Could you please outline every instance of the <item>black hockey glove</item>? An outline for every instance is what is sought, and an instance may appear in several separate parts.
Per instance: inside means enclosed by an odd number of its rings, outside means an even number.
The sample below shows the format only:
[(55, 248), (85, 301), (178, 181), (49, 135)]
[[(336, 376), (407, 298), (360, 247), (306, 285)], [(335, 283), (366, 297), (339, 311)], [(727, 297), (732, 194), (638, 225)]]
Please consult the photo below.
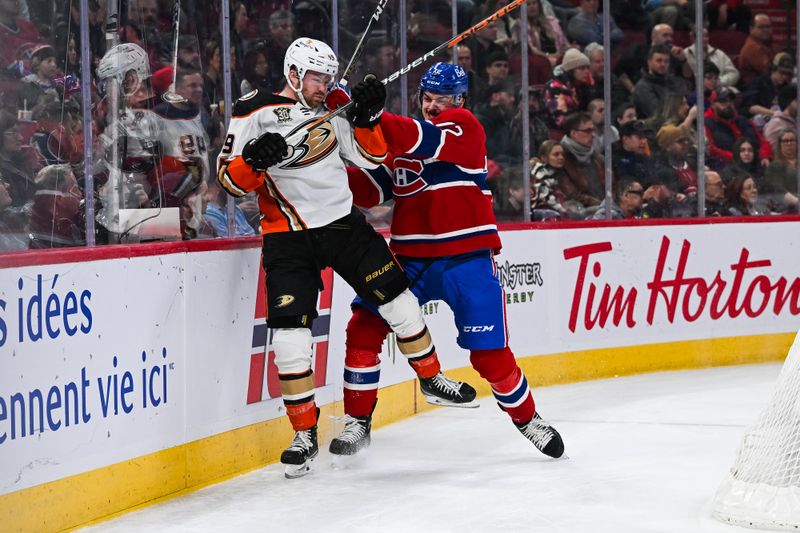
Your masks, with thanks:
[(250, 165), (256, 171), (264, 171), (282, 161), (284, 157), (288, 155), (288, 146), (285, 140), (280, 134), (268, 132), (255, 139), (250, 140), (244, 147), (242, 151), (242, 155), (245, 162)]
[(369, 73), (362, 81), (352, 88), (351, 97), (353, 103), (352, 107), (347, 110), (347, 117), (354, 127), (371, 128), (380, 122), (380, 118), (384, 108), (386, 99), (386, 89), (382, 82), (373, 75)]

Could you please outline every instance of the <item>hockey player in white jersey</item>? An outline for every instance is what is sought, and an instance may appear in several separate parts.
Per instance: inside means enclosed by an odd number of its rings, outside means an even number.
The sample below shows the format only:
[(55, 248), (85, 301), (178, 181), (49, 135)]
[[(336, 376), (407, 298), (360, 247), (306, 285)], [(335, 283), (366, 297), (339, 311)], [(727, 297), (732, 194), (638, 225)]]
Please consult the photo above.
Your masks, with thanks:
[(284, 74), (288, 83), (278, 95), (256, 90), (237, 100), (223, 148), (218, 160), (218, 181), (229, 194), (238, 197), (254, 190), (258, 192), (263, 242), (263, 264), (265, 269), (269, 327), (274, 329), (272, 342), (283, 400), (296, 436), (280, 457), (289, 478), (307, 474), (311, 460), (318, 455), (317, 430), (318, 411), (314, 398), (315, 381), (311, 367), (312, 345), (311, 325), (316, 316), (316, 302), (321, 285), (320, 270), (331, 266), (360, 296), (373, 303), (397, 336), (398, 347), (409, 359), (436, 353), (416, 299), (408, 289), (408, 279), (383, 240), (366, 222), (364, 216), (353, 206), (344, 160), (361, 167), (376, 168), (386, 156), (386, 147), (379, 123), (386, 96), (384, 85), (372, 77), (356, 85), (351, 92), (354, 104), (347, 114), (306, 132), (290, 147), (285, 140), (324, 114), (328, 90), (338, 72), (338, 61), (328, 44), (303, 37), (291, 43), (285, 55)]

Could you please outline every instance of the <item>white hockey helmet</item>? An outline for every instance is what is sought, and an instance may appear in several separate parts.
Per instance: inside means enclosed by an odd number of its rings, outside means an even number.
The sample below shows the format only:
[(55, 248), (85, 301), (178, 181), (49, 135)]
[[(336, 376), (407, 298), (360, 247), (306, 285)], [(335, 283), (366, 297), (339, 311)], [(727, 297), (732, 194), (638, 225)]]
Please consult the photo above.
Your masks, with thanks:
[[(301, 102), (307, 106), (302, 94), (304, 74), (308, 71), (317, 72), (335, 77), (338, 72), (339, 63), (332, 49), (326, 43), (310, 38), (299, 38), (289, 45), (284, 57), (284, 75), (289, 85), (298, 96)], [(296, 69), (299, 80), (299, 87), (294, 87), (289, 79), (289, 73), (292, 68)]]
[(111, 78), (115, 78), (126, 96), (134, 94), (139, 88), (142, 81), (150, 77), (149, 60), (145, 51), (138, 45), (131, 43), (124, 43), (112, 47), (102, 58), (97, 69), (97, 73), (101, 80), (106, 81)]

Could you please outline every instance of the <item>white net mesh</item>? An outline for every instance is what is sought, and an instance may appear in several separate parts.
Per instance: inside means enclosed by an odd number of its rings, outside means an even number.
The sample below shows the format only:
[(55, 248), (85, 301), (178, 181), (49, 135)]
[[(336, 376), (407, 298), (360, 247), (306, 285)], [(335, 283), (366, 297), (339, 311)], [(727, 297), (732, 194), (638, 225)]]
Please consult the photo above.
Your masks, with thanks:
[(776, 384), (772, 397), (754, 425), (746, 431), (733, 466), (718, 490), (713, 505), (713, 513), (716, 518), (741, 526), (785, 530), (800, 530), (800, 333), (798, 333), (787, 357)]

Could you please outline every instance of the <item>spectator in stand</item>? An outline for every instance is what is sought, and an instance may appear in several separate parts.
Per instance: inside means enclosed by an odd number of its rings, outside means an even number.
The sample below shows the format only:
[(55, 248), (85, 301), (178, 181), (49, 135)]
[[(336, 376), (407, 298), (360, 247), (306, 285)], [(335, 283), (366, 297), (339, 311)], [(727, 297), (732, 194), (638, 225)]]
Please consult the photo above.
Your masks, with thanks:
[[(205, 106), (209, 109), (215, 109), (211, 106), (217, 106), (224, 101), (224, 87), (222, 75), (222, 60), (221, 62), (222, 48), (220, 42), (216, 39), (212, 39), (205, 43), (203, 54), (203, 63), (205, 67), (203, 74), (204, 88), (204, 100)], [(235, 101), (236, 88), (232, 82), (231, 87)], [(231, 72), (235, 71), (235, 64), (231, 64)], [(235, 56), (232, 51), (231, 56)]]
[[(719, 85), (727, 87), (732, 87), (736, 86), (740, 78), (740, 74), (730, 57), (721, 50), (710, 46), (709, 41), (709, 32), (704, 27), (703, 32), (703, 56), (705, 64), (709, 62), (715, 65), (718, 70)], [(695, 51), (695, 29), (690, 32), (692, 44), (685, 48), (684, 52), (686, 59), (686, 63), (692, 71), (692, 74), (696, 76), (697, 61)]]
[(690, 108), (686, 96), (675, 94), (669, 94), (663, 101), (659, 102), (659, 106), (657, 114), (644, 121), (647, 129), (656, 132), (665, 125), (672, 125), (683, 126), (691, 138), (693, 143), (697, 140), (693, 129), (695, 124), (697, 109), (695, 105)]
[[(548, 16), (542, 7), (540, 0), (527, 0), (526, 5), (527, 9), (528, 33), (528, 53), (545, 56), (553, 67), (558, 64), (569, 46), (568, 42), (557, 19), (553, 16)], [(519, 31), (518, 24), (515, 29)]]
[(669, 68), (671, 53), (669, 48), (665, 45), (658, 45), (650, 48), (648, 55), (646, 70), (634, 88), (632, 96), (639, 117), (644, 119), (652, 117), (657, 113), (662, 102), (666, 100), (670, 95), (679, 95), (684, 96), (686, 92), (685, 83), (669, 73)]
[(604, 159), (601, 155), (594, 152), (593, 147), (596, 130), (588, 114), (579, 112), (565, 118), (563, 129), (566, 135), (560, 140), (565, 152), (565, 165), (557, 174), (559, 188), (564, 194), (567, 200), (575, 200), (584, 212), (582, 218), (596, 210), (604, 195)]
[(705, 171), (705, 216), (709, 217), (714, 216), (730, 216), (730, 212), (727, 206), (725, 195), (725, 185), (722, 179), (718, 173), (713, 171)]
[(13, 202), (10, 191), (12, 186), (0, 175), (0, 251), (5, 251), (25, 249), (28, 247), (27, 232), (27, 220), (29, 215), (24, 211), (13, 206)]
[(708, 165), (713, 169), (717, 170), (732, 162), (734, 145), (739, 138), (744, 137), (750, 140), (758, 153), (759, 159), (762, 165), (767, 165), (773, 154), (770, 144), (764, 140), (761, 134), (752, 122), (738, 115), (733, 103), (735, 96), (732, 90), (722, 87), (712, 97), (712, 104), (705, 114), (705, 128), (708, 158)]
[(474, 34), (474, 38), (468, 41), (472, 54), (472, 61), (474, 70), (481, 75), (483, 75), (488, 64), (488, 59), (493, 53), (500, 52), (505, 52), (504, 48), (495, 42), (497, 34), (497, 22), (489, 24), (480, 31)]
[(621, 140), (614, 145), (612, 162), (614, 176), (619, 180), (632, 180), (645, 183), (653, 174), (653, 168), (650, 158), (647, 153), (647, 137), (645, 127), (642, 121), (633, 121), (621, 126), (620, 133)]
[(23, 61), (30, 57), (32, 51), (37, 45), (45, 44), (45, 40), (40, 34), (35, 25), (30, 22), (19, 17), (20, 9), (18, 0), (0, 0), (0, 41), (1, 45), (0, 54), (0, 78), (19, 78), (23, 70)]
[[(721, 175), (725, 183), (729, 183), (734, 176), (742, 174), (749, 175), (755, 178), (758, 183), (760, 183), (764, 175), (765, 168), (756, 157), (756, 151), (752, 142), (748, 139), (743, 137), (737, 140), (734, 145), (733, 154), (733, 161), (723, 169)], [(780, 151), (775, 149), (776, 159)]]
[[(457, 64), (463, 68), (466, 72), (468, 77), (468, 91), (465, 106), (472, 110), (478, 102), (478, 95), (483, 94), (486, 88), (486, 82), (473, 71), (472, 66), (472, 50), (465, 44), (460, 44), (456, 46), (457, 56)], [(370, 68), (368, 71), (373, 73), (377, 71)], [(390, 73), (387, 68), (386, 74)]]
[[(604, 99), (604, 65), (605, 55), (603, 46), (596, 43), (591, 43), (585, 48), (584, 53), (590, 60), (590, 70), (594, 84), (590, 96), (590, 100), (598, 99)], [(614, 109), (630, 100), (630, 91), (621, 81), (616, 75), (612, 73), (611, 78), (611, 104)]]
[(675, 76), (683, 76), (683, 67), (686, 61), (684, 50), (680, 47), (674, 44), (674, 32), (672, 26), (665, 24), (656, 24), (650, 32), (650, 42), (637, 45), (628, 49), (618, 61), (614, 71), (627, 89), (631, 91), (642, 76), (648, 60), (649, 51), (656, 46), (664, 46), (668, 51), (669, 59), (668, 72)]
[[(233, 6), (231, 19), (230, 40), (231, 46), (235, 47), (236, 51), (236, 65), (242, 65), (244, 58), (244, 52), (246, 44), (246, 34), (249, 17), (247, 4), (242, 1), (236, 1)], [(281, 64), (283, 58), (281, 56)]]
[[(628, 219), (637, 219), (642, 218), (642, 212), (644, 188), (638, 181), (634, 180), (621, 179), (617, 182), (616, 191), (616, 203), (612, 202), (610, 206), (611, 220)], [(591, 218), (595, 220), (604, 220), (608, 219), (608, 203), (605, 198), (599, 209), (595, 212)]]
[(29, 143), (34, 149), (38, 156), (40, 166), (60, 164), (64, 163), (77, 164), (83, 160), (83, 138), (80, 119), (80, 110), (77, 105), (70, 101), (63, 102), (56, 100), (38, 106), (33, 112), (33, 117), (37, 124), (37, 129), (30, 138)]
[(751, 176), (740, 175), (734, 177), (726, 188), (726, 199), (729, 207), (729, 211), (732, 216), (757, 216), (765, 214), (761, 207), (758, 204), (758, 188), (755, 181)]
[(550, 117), (550, 125), (561, 130), (566, 116), (579, 111), (585, 111), (588, 105), (590, 92), (592, 88), (593, 82), (589, 65), (589, 59), (579, 51), (571, 48), (564, 55), (562, 62), (554, 73), (554, 78), (548, 81), (545, 87), (545, 96), (546, 104)]
[(763, 133), (764, 137), (771, 145), (774, 153), (778, 153), (780, 149), (778, 138), (781, 132), (785, 130), (796, 131), (796, 117), (798, 109), (797, 102), (797, 86), (793, 84), (781, 87), (778, 96), (778, 104), (781, 110), (774, 114), (764, 128)]
[[(187, 69), (202, 70), (201, 59), (198, 40), (195, 35), (179, 35), (177, 60), (178, 67)], [(237, 64), (242, 64), (237, 61)]]
[[(269, 17), (268, 22), (267, 56), (269, 65), (278, 66), (282, 66), (284, 58), (285, 51), (288, 47), (295, 39), (295, 24), (294, 17), (290, 11), (282, 9), (272, 13)], [(280, 90), (283, 86), (283, 75), (282, 68), (273, 68), (271, 71), (271, 84), (276, 90)]]
[(486, 101), (475, 106), (475, 114), (487, 132), (492, 132), (487, 137), (486, 142), (487, 156), (501, 164), (507, 160), (511, 147), (511, 124), (516, 112), (515, 96), (510, 88), (503, 84), (498, 84), (489, 87), (485, 95)]
[(772, 47), (773, 38), (771, 21), (769, 16), (763, 13), (755, 15), (752, 19), (749, 30), (749, 34), (740, 52), (738, 66), (741, 76), (741, 84), (746, 87), (750, 85), (754, 79), (767, 73), (774, 54)]
[(268, 75), (269, 65), (265, 49), (256, 47), (247, 52), (244, 57), (242, 80), (240, 87), (240, 94), (245, 95), (256, 89), (262, 89), (268, 93), (277, 89), (271, 86)]
[[(589, 102), (587, 110), (597, 131), (595, 138), (594, 150), (598, 153), (604, 153), (604, 139), (605, 103), (602, 98), (598, 98)], [(615, 143), (620, 140), (619, 132), (613, 124), (610, 128), (610, 132), (611, 144)]]
[[(680, 126), (666, 125), (659, 130), (656, 137), (661, 151), (661, 157), (655, 166), (657, 170), (652, 175), (657, 177), (659, 185), (670, 189), (670, 199), (674, 195), (676, 201), (681, 202), (685, 201), (686, 197), (696, 194), (697, 186), (696, 164), (689, 159), (691, 141), (686, 129)], [(646, 180), (645, 183), (650, 184), (653, 180)]]
[(684, 29), (689, 29), (695, 20), (694, 11), (694, 4), (689, 0), (644, 0), (643, 5), (645, 12), (649, 13), (653, 23), (663, 23), (667, 24), (673, 28)]
[(488, 86), (500, 84), (504, 84), (508, 82), (509, 66), (508, 57), (505, 52), (494, 52), (489, 56), (485, 70), (485, 77)]
[[(207, 189), (205, 193), (205, 200), (207, 204), (203, 214), (206, 225), (210, 226), (214, 237), (229, 237), (227, 202), (227, 193), (223, 190), (218, 181), (214, 177), (206, 180)], [(256, 235), (253, 227), (250, 225), (244, 212), (238, 205), (234, 205), (234, 236), (236, 237)]]
[(540, 221), (554, 219), (558, 217), (573, 218), (570, 214), (568, 207), (564, 205), (565, 196), (558, 187), (557, 173), (564, 167), (565, 161), (564, 149), (557, 141), (547, 140), (541, 144), (537, 156), (532, 160), (531, 179), (531, 220)]
[(765, 191), (769, 193), (773, 211), (798, 213), (798, 192), (797, 173), (798, 145), (796, 133), (793, 129), (783, 131), (779, 134), (778, 143), (779, 148), (775, 155), (775, 160), (767, 167), (763, 181)]
[(171, 34), (172, 28), (168, 28), (170, 33), (166, 33), (166, 28), (159, 28), (159, 17), (158, 4), (156, 0), (131, 0), (128, 4), (128, 16), (125, 24), (120, 31), (120, 37), (123, 42), (136, 44), (145, 50), (150, 61), (151, 69), (156, 70), (166, 64), (171, 64), (172, 47)]
[(707, 3), (707, 12), (710, 28), (728, 29), (732, 27), (743, 33), (747, 33), (752, 14), (750, 8), (745, 4), (745, 0), (709, 0)]
[(617, 129), (618, 129), (624, 124), (638, 119), (635, 107), (632, 103), (626, 102), (617, 107), (614, 108), (613, 115), (613, 120)]
[[(529, 153), (533, 154), (537, 152), (541, 143), (551, 138), (551, 132), (548, 125), (547, 112), (544, 105), (541, 87), (529, 87), (528, 110), (529, 142)], [(522, 156), (523, 111), (520, 105), (511, 122), (510, 143), (508, 155), (515, 161)]]
[(753, 119), (757, 126), (762, 129), (771, 118), (782, 109), (778, 101), (778, 95), (782, 87), (786, 86), (791, 80), (794, 69), (794, 62), (789, 54), (783, 52), (776, 55), (769, 68), (769, 73), (758, 77), (749, 85), (743, 95), (741, 108), (742, 114)]
[(21, 150), (23, 141), (16, 117), (5, 111), (0, 111), (0, 173), (7, 184), (12, 201), (12, 206), (19, 208), (32, 201), (34, 196), (36, 187), (33, 177), (33, 171), (30, 159)]
[(643, 196), (644, 205), (642, 211), (642, 218), (651, 219), (675, 218), (683, 212), (675, 201), (675, 194), (667, 181), (671, 179), (670, 172), (666, 169), (659, 169), (656, 174), (655, 178), (651, 181), (651, 185), (644, 191)]
[(529, 201), (530, 195), (525, 192), (523, 182), (518, 172), (508, 171), (508, 176), (507, 195), (503, 206), (494, 209), (497, 221), (500, 222), (520, 222), (524, 220), (524, 205), (526, 201)]
[(58, 70), (54, 48), (49, 45), (41, 45), (34, 49), (31, 58), (31, 73), (23, 78), (17, 98), (19, 108), (29, 110), (36, 106), (42, 98), (56, 99), (60, 98), (55, 81)]
[[(569, 21), (567, 28), (567, 34), (571, 41), (578, 43), (582, 48), (593, 42), (603, 43), (603, 27), (602, 16), (598, 13), (600, 0), (580, 0), (579, 11)], [(625, 36), (609, 13), (610, 23), (610, 41), (612, 45), (619, 43)]]
[[(704, 92), (704, 109), (708, 109), (711, 105), (710, 96), (721, 86), (719, 82), (719, 68), (713, 63), (708, 61), (704, 63), (703, 94)], [(687, 105), (693, 106), (696, 105), (696, 93), (693, 91), (687, 95)]]
[(72, 171), (71, 165), (66, 164), (44, 166), (37, 174), (35, 180), (37, 188), (31, 209), (29, 247), (38, 249), (45, 248), (57, 248), (82, 245), (85, 243), (80, 206), (83, 194)]

